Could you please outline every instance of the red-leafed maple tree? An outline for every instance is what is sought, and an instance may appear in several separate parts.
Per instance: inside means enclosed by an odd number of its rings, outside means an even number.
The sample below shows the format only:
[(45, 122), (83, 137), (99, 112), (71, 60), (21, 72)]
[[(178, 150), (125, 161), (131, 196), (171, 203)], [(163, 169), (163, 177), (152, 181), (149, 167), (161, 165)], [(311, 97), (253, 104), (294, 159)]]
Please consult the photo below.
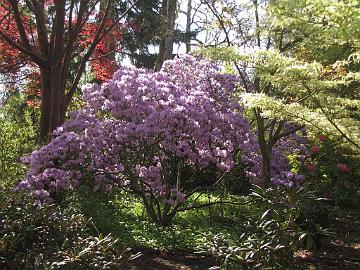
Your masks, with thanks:
[(106, 80), (116, 67), (107, 55), (111, 53), (111, 46), (107, 46), (110, 40), (121, 38), (120, 23), (137, 2), (129, 3), (129, 9), (114, 19), (109, 17), (114, 0), (105, 1), (101, 0), (0, 0), (0, 73), (15, 74), (23, 67), (27, 65), (37, 67), (39, 71), (40, 92), (36, 95), (41, 96), (40, 140), (44, 141), (51, 132), (64, 121), (66, 111), (73, 96), (78, 89), (80, 80), (86, 68), (86, 64), (89, 60), (93, 71), (98, 80)]

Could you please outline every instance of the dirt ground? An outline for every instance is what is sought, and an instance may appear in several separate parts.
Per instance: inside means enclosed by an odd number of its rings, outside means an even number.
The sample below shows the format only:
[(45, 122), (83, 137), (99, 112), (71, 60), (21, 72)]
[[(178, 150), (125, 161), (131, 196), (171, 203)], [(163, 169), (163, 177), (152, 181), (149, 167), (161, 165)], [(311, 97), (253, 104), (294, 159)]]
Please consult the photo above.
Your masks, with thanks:
[(163, 253), (155, 251), (147, 250), (140, 251), (143, 255), (139, 258), (136, 261), (133, 265), (129, 266), (128, 270), (204, 270), (216, 265), (215, 259), (211, 257), (203, 256), (198, 255), (189, 253), (190, 254), (182, 253)]

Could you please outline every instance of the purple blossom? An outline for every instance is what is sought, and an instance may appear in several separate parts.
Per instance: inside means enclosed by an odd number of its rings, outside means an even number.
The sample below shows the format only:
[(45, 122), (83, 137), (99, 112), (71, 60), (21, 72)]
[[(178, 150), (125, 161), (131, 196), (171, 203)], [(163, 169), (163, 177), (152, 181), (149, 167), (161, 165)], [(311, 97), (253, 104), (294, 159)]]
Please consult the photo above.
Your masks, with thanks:
[[(306, 146), (306, 138), (304, 134), (299, 134), (296, 132), (292, 134), (282, 138), (277, 142), (273, 148), (272, 152), (271, 171), (271, 180), (274, 185), (282, 185), (288, 187), (299, 187), (304, 179), (304, 176), (292, 171), (292, 166), (289, 160), (288, 156), (292, 155), (296, 157), (298, 162), (302, 164), (305, 162), (305, 158), (308, 154), (308, 150)], [(289, 128), (293, 128), (291, 125), (285, 126), (284, 129)]]
[[(249, 122), (243, 115), (244, 110), (233, 98), (233, 93), (238, 81), (234, 76), (220, 73), (215, 63), (188, 56), (165, 62), (161, 71), (157, 72), (129, 67), (123, 67), (117, 71), (109, 82), (102, 85), (85, 85), (83, 92), (84, 107), (78, 111), (71, 112), (68, 120), (56, 130), (50, 143), (22, 160), (30, 166), (27, 176), (19, 185), (19, 189), (30, 190), (39, 201), (60, 190), (76, 188), (86, 178), (93, 180), (93, 189), (111, 192), (113, 186), (129, 186), (133, 189), (163, 198), (166, 203), (174, 205), (185, 201), (184, 190), (177, 182), (182, 183), (188, 181), (176, 172), (179, 166), (185, 166), (189, 171), (199, 173), (212, 166), (216, 166), (221, 171), (230, 171), (234, 165), (234, 154), (240, 152), (241, 159), (247, 166), (247, 174), (255, 183), (261, 175), (261, 159), (255, 133), (252, 130)], [(285, 180), (299, 182), (295, 175), (285, 175), (281, 172), (289, 170), (289, 164), (284, 153), (288, 141), (284, 140), (274, 149), (273, 182), (282, 184)]]

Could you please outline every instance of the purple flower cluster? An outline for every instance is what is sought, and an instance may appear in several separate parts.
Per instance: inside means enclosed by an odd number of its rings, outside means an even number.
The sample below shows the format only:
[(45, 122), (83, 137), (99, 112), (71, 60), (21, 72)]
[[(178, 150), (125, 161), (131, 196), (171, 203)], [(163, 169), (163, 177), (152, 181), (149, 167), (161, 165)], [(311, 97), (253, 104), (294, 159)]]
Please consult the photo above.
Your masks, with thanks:
[[(19, 183), (18, 188), (20, 189), (31, 190), (34, 196), (42, 201), (51, 201), (50, 193), (54, 193), (65, 188), (73, 188), (78, 186), (82, 176), (78, 165), (82, 164), (84, 160), (80, 154), (80, 138), (75, 132), (64, 132), (52, 140), (51, 143), (34, 152), (29, 156), (22, 158), (22, 162), (30, 165), (30, 170), (28, 171), (27, 178)], [(58, 165), (62, 163), (62, 167)]]
[(93, 179), (94, 189), (110, 191), (114, 185), (128, 186), (136, 192), (144, 192), (153, 196), (163, 198), (164, 202), (170, 204), (182, 203), (185, 199), (183, 185), (188, 179), (179, 179), (183, 176), (176, 173), (179, 166), (185, 166), (195, 173), (215, 165), (219, 170), (230, 171), (234, 164), (234, 153), (241, 153), (242, 161), (249, 165), (248, 175), (257, 179), (261, 171), (260, 159), (256, 137), (243, 113), (243, 108), (231, 98), (237, 82), (235, 77), (220, 73), (215, 63), (188, 56), (165, 62), (161, 71), (157, 72), (129, 67), (124, 67), (117, 71), (109, 82), (100, 86), (95, 84), (85, 86), (83, 93), (84, 107), (80, 110), (71, 113), (68, 120), (54, 132), (54, 137), (49, 144), (34, 152), (23, 160), (31, 166), (27, 176), (19, 185), (20, 188), (30, 190), (41, 199), (52, 193), (64, 189), (73, 189), (86, 177)]
[[(292, 166), (289, 160), (289, 156), (296, 157), (297, 162), (304, 163), (306, 157), (308, 153), (308, 150), (306, 144), (307, 143), (305, 134), (297, 134), (300, 132), (295, 132), (290, 135), (284, 137), (279, 140), (275, 145), (272, 151), (271, 174), (271, 180), (274, 185), (282, 185), (288, 187), (299, 187), (304, 179), (303, 175), (299, 174), (295, 171), (292, 171)], [(294, 127), (288, 124), (284, 129), (293, 129)]]

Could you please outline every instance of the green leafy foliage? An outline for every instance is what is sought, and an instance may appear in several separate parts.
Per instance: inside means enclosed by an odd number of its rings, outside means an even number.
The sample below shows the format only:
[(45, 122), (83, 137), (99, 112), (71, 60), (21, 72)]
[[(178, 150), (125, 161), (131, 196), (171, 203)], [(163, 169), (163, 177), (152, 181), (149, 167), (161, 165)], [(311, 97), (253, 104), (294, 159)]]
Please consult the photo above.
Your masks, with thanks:
[(307, 182), (311, 190), (318, 194), (318, 197), (326, 198), (331, 201), (336, 205), (342, 207), (357, 207), (360, 196), (360, 172), (358, 164), (358, 159), (354, 158), (349, 150), (340, 146), (334, 141), (328, 139), (324, 141), (315, 140), (312, 144), (318, 147), (319, 151), (310, 156), (310, 162), (314, 168), (313, 171), (303, 172), (307, 174)]
[[(311, 194), (304, 190), (284, 189), (279, 187), (267, 189), (255, 186), (249, 198), (254, 207), (258, 209), (256, 214), (247, 217), (246, 223), (246, 227), (237, 243), (232, 243), (226, 239), (223, 235), (218, 234), (210, 238), (204, 249), (210, 252), (218, 258), (219, 262), (224, 269), (295, 269), (294, 252), (303, 247), (311, 249), (315, 247), (319, 236), (329, 232), (323, 229), (311, 215), (308, 209), (314, 199)], [(313, 230), (313, 227), (317, 228), (317, 232)]]
[[(244, 215), (256, 212), (251, 205), (243, 204), (243, 200), (241, 197), (217, 192), (201, 195), (196, 202), (198, 204), (204, 204), (215, 201), (225, 201), (234, 203), (232, 204), (216, 204), (211, 206), (193, 210), (179, 212), (174, 220), (173, 224), (167, 227), (160, 227), (153, 222), (147, 215), (141, 200), (136, 196), (123, 192), (116, 192), (112, 194), (108, 194), (94, 193), (90, 190), (81, 189), (77, 191), (66, 199), (64, 205), (70, 205), (77, 209), (87, 217), (91, 217), (93, 222), (100, 232), (110, 233), (115, 237), (121, 239), (122, 244), (135, 248), (149, 248), (168, 251), (193, 251), (205, 243), (204, 235), (213, 235), (221, 233), (234, 241), (239, 238), (239, 231), (246, 229), (243, 225)], [(190, 199), (189, 203), (190, 205), (195, 202)]]
[(330, 66), (315, 62), (309, 62), (285, 55), (277, 50), (257, 50), (242, 54), (238, 53), (234, 47), (224, 48), (219, 47), (201, 51), (206, 57), (228, 63), (236, 62), (249, 68), (261, 81), (260, 88), (257, 93), (250, 93), (239, 89), (238, 98), (246, 107), (252, 109), (259, 108), (262, 112), (262, 116), (268, 119), (279, 119), (299, 124), (306, 127), (311, 136), (320, 132), (336, 139), (341, 139), (344, 146), (352, 150), (358, 156), (360, 152), (360, 136), (358, 111), (360, 107), (359, 97), (357, 93), (359, 74), (355, 67), (358, 61), (355, 55), (348, 60), (341, 62), (337, 61)]
[(36, 147), (36, 120), (37, 116), (34, 110), (26, 107), (22, 100), (22, 96), (16, 96), (9, 97), (6, 103), (0, 109), (0, 188), (9, 187), (13, 186), (17, 182), (25, 175), (26, 169), (20, 162), (20, 158), (25, 155), (30, 153)]
[(245, 52), (241, 48), (233, 47), (217, 47), (200, 51), (207, 57), (224, 62), (228, 70), (235, 74), (242, 73), (244, 89), (239, 90), (239, 98), (248, 108), (260, 110), (262, 119), (283, 120), (307, 127), (310, 136), (320, 132), (327, 135), (333, 139), (342, 140), (342, 146), (351, 149), (353, 155), (360, 156), (359, 91), (359, 36), (360, 10), (357, 1), (328, 1), (318, 0), (314, 1), (302, 0), (298, 1), (286, 0), (275, 0), (265, 4), (267, 11), (263, 16), (267, 22), (267, 28), (260, 24), (257, 29), (259, 40), (269, 40), (266, 49), (254, 48)]
[(69, 209), (63, 209), (54, 205), (42, 206), (36, 206), (32, 204), (32, 200), (21, 194), (16, 194), (9, 192), (6, 194), (2, 194), (0, 209), (1, 222), (0, 225), (0, 265), (1, 269), (123, 269), (126, 262), (133, 258), (128, 249), (121, 247), (114, 238), (109, 235), (95, 237), (89, 222), (84, 216)]
[[(307, 51), (302, 56), (320, 61), (324, 61), (324, 56), (328, 56), (330, 51), (334, 52), (334, 47), (340, 47), (346, 51), (349, 43), (358, 47), (356, 43), (360, 35), (359, 29), (360, 23), (360, 11), (358, 1), (354, 0), (329, 0), (325, 1), (321, 0), (312, 0), (314, 1), (304, 0), (295, 1), (287, 0), (270, 1), (270, 9), (272, 29), (292, 29), (292, 31), (286, 32), (286, 40), (289, 42), (297, 40), (296, 52)], [(334, 53), (332, 57), (337, 55)]]

